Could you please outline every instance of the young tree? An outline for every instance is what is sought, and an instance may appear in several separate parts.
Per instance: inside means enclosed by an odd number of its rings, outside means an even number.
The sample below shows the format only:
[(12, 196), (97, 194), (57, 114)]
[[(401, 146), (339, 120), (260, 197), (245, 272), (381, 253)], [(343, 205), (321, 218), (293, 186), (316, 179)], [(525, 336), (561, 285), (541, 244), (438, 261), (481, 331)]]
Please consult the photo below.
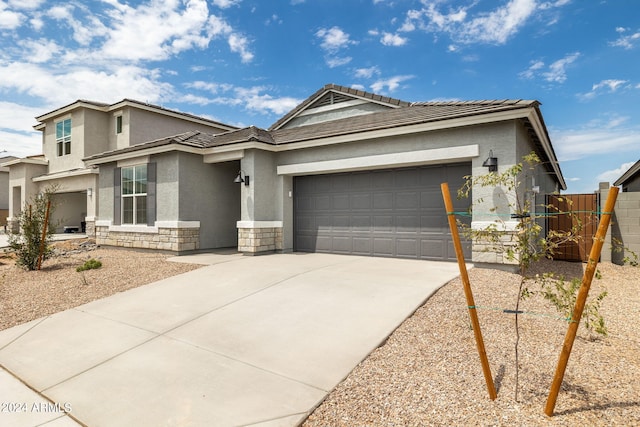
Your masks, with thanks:
[(10, 248), (16, 253), (17, 257), (16, 264), (28, 270), (37, 270), (39, 257), (41, 255), (43, 261), (49, 258), (53, 253), (50, 247), (51, 240), (55, 228), (50, 223), (43, 237), (43, 233), (47, 211), (49, 205), (49, 219), (55, 208), (52, 202), (52, 196), (57, 192), (57, 186), (49, 186), (41, 193), (32, 198), (23, 208), (18, 218), (19, 228), (17, 232), (9, 234), (8, 239)]
[[(498, 218), (484, 228), (477, 228), (458, 222), (458, 226), (463, 230), (463, 234), (483, 250), (500, 254), (505, 262), (516, 266), (521, 277), (514, 310), (507, 311), (515, 314), (514, 320), (516, 337), (515, 348), (516, 382), (515, 389), (515, 400), (518, 401), (518, 349), (520, 337), (519, 324), (520, 304), (523, 299), (537, 294), (548, 300), (566, 318), (570, 320), (581, 279), (567, 281), (564, 277), (549, 273), (529, 277), (528, 272), (533, 263), (545, 257), (551, 258), (561, 246), (567, 243), (579, 241), (582, 224), (578, 219), (572, 229), (565, 232), (551, 231), (545, 236), (540, 220), (552, 206), (542, 205), (543, 214), (535, 213), (535, 206), (533, 194), (522, 187), (528, 176), (532, 176), (541, 162), (534, 152), (523, 157), (523, 161), (500, 173), (490, 172), (485, 175), (465, 177), (465, 183), (458, 191), (458, 197), (469, 197), (473, 188), (483, 195), (487, 189), (501, 189), (492, 193), (494, 197), (490, 206), (480, 197), (472, 202), (472, 207), (477, 206), (486, 207), (490, 215)], [(599, 306), (606, 294), (604, 291), (587, 305), (583, 313), (584, 324), (587, 329), (605, 335), (607, 331), (603, 318), (599, 312)], [(531, 290), (526, 286), (530, 282), (537, 284), (539, 290)], [(556, 214), (573, 215), (572, 212), (553, 212)]]

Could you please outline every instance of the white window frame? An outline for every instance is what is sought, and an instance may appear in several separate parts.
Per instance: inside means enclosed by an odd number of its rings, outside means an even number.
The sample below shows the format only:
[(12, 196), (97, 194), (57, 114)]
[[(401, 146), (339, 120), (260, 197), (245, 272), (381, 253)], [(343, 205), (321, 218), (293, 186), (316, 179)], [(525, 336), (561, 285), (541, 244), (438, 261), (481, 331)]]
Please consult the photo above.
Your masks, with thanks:
[[(121, 223), (124, 225), (147, 225), (147, 192), (146, 190), (148, 185), (147, 164), (139, 164), (121, 168)], [(145, 179), (144, 184), (145, 192), (139, 191), (138, 192), (136, 183), (139, 170), (139, 168), (144, 166)], [(129, 194), (125, 194), (125, 172), (132, 171), (132, 181), (132, 192)], [(128, 200), (132, 198), (132, 222), (127, 222), (125, 214), (125, 200)], [(138, 216), (138, 204), (140, 200), (144, 200), (145, 205), (144, 207), (145, 217), (140, 219)]]

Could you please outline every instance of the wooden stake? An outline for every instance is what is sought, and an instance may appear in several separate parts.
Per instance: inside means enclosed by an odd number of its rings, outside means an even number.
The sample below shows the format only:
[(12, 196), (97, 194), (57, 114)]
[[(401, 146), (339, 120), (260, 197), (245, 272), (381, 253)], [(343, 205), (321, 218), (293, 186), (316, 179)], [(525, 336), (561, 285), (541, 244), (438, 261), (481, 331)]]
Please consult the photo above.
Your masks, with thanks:
[(545, 414), (548, 416), (553, 416), (559, 390), (562, 384), (564, 375), (575, 339), (592, 281), (601, 252), (604, 241), (613, 211), (619, 190), (618, 187), (610, 187), (604, 210), (601, 214), (601, 218), (590, 253), (589, 258), (578, 293), (571, 320), (569, 324), (568, 328), (560, 355), (557, 367), (545, 408)]
[(477, 347), (490, 399), (495, 400), (497, 396), (490, 368), (485, 349), (474, 300), (466, 267), (464, 256), (455, 218), (448, 183), (441, 183), (441, 189), (455, 250), (462, 281), (476, 342)]
[(40, 270), (43, 256), (45, 240), (46, 235), (47, 231), (48, 223), (50, 208), (51, 201), (49, 199), (47, 202), (47, 206), (45, 215), (45, 219), (43, 229), (40, 243), (38, 261), (37, 265), (37, 269)]

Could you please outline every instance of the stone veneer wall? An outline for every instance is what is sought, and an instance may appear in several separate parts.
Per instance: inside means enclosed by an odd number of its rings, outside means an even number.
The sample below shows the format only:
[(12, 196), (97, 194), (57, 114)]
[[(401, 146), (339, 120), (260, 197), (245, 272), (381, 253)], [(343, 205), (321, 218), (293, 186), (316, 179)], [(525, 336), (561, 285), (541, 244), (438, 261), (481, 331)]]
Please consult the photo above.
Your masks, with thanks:
[(272, 252), (283, 249), (282, 227), (269, 227), (267, 228), (238, 228), (238, 251), (250, 254), (255, 254), (267, 252)]
[(199, 249), (199, 228), (165, 228), (159, 227), (157, 233), (128, 231), (110, 231), (108, 226), (95, 226), (96, 234), (96, 244), (101, 245), (117, 246), (131, 248), (137, 248), (163, 250), (178, 252), (195, 250)]
[(515, 259), (511, 260), (507, 257), (507, 248), (517, 244), (515, 232), (504, 232), (506, 233), (500, 237), (501, 244), (486, 241), (482, 241), (482, 239), (476, 239), (472, 245), (472, 262), (477, 263), (487, 263), (496, 264), (517, 265), (519, 261)]
[(96, 230), (95, 221), (86, 221), (85, 224), (85, 234), (89, 237), (96, 237)]

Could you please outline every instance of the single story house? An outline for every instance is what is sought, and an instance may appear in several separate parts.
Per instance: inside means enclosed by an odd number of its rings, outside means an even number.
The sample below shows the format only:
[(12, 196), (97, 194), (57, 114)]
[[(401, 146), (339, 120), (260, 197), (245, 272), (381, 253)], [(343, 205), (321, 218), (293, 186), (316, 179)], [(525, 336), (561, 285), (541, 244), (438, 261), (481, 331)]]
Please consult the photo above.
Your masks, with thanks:
[(614, 186), (621, 186), (623, 192), (636, 192), (640, 191), (640, 160), (638, 160), (619, 178), (614, 182)]
[[(95, 234), (98, 244), (170, 250), (180, 252), (232, 246), (247, 254), (281, 251), (323, 252), (438, 260), (455, 260), (440, 188), (441, 182), (448, 182), (453, 192), (463, 184), (465, 176), (486, 174), (489, 156), (499, 172), (522, 160), (523, 156), (534, 150), (543, 161), (543, 168), (527, 174), (521, 196), (543, 204), (543, 194), (567, 189), (537, 101), (509, 100), (431, 102), (408, 102), (329, 83), (266, 129), (254, 127), (221, 129), (219, 133), (201, 127), (149, 137), (126, 145), (112, 144), (105, 150), (84, 151), (82, 169), (93, 177), (94, 208), (86, 217), (87, 230)], [(470, 220), (473, 227), (482, 227), (511, 211), (498, 196), (502, 189), (473, 188), (473, 199), (484, 198), (484, 205), (476, 206)], [(466, 245), (467, 254), (476, 262), (505, 262), (499, 255)], [(48, 131), (60, 115), (52, 111), (41, 126)], [(454, 192), (455, 210), (466, 210), (470, 201), (456, 199)], [(496, 204), (500, 207), (497, 213), (489, 210)], [(511, 228), (516, 220), (508, 220), (506, 226)], [(49, 150), (46, 157), (57, 155)]]

